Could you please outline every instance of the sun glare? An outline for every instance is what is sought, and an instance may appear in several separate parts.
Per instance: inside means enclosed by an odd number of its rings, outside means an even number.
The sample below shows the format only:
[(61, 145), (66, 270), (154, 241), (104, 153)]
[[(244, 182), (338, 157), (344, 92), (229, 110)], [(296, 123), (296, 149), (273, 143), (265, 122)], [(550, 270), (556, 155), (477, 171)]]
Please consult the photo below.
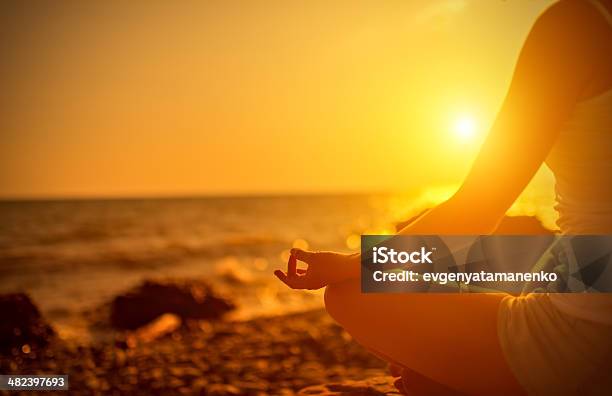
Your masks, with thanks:
[(473, 118), (469, 116), (461, 116), (455, 120), (453, 128), (454, 132), (458, 138), (465, 141), (470, 140), (474, 137), (476, 130), (476, 124)]

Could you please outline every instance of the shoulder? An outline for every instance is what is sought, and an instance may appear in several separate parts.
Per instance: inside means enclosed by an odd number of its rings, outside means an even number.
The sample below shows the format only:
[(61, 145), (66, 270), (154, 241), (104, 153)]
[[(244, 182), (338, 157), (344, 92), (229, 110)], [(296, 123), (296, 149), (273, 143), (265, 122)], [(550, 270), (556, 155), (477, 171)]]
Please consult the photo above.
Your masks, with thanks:
[(609, 30), (610, 26), (592, 0), (559, 0), (546, 9), (537, 20), (535, 27), (539, 26), (546, 28), (558, 28), (563, 27), (566, 32), (576, 35), (592, 33), (603, 30)]
[[(532, 50), (539, 53), (541, 58), (547, 58), (567, 65), (591, 67), (612, 47), (612, 35), (609, 24), (594, 4), (588, 0), (560, 0), (548, 7), (538, 18), (528, 36), (527, 43)], [(606, 36), (611, 38), (606, 40)]]

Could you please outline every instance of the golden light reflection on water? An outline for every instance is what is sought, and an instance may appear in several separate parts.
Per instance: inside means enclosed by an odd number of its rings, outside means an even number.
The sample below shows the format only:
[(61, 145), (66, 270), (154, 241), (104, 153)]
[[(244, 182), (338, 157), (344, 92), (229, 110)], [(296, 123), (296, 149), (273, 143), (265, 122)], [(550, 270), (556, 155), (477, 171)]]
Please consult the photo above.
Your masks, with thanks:
[(290, 249), (285, 249), (280, 252), (279, 256), (282, 263), (286, 263), (288, 260), (290, 256)]
[(352, 250), (355, 250), (360, 248), (360, 235), (356, 234), (350, 234), (346, 239), (346, 247)]
[(269, 264), (267, 259), (260, 257), (259, 257), (253, 260), (253, 267), (258, 270), (261, 271), (263, 271), (267, 269)]
[[(427, 209), (433, 207), (450, 198), (458, 188), (457, 183), (424, 189), (420, 194), (396, 194), (372, 196), (368, 200), (369, 209), (349, 223), (338, 227), (337, 232), (343, 247), (349, 251), (357, 251), (360, 247), (361, 235), (367, 234), (374, 235), (391, 235), (396, 233), (395, 226), (399, 223), (405, 221)], [(546, 177), (545, 172), (541, 172), (545, 177), (537, 182), (529, 185), (507, 212), (511, 216), (530, 216), (537, 217), (546, 228), (556, 229), (555, 223), (557, 215), (554, 209), (554, 191), (550, 182)], [(292, 243), (292, 247), (304, 249), (311, 248), (310, 244), (304, 239), (295, 239)], [(290, 249), (285, 249), (278, 254), (281, 262), (286, 263), (290, 254)], [(316, 250), (317, 246), (312, 247)]]
[(295, 239), (292, 245), (293, 248), (303, 249), (301, 250), (306, 250), (309, 248), (309, 244), (306, 240), (302, 239)]

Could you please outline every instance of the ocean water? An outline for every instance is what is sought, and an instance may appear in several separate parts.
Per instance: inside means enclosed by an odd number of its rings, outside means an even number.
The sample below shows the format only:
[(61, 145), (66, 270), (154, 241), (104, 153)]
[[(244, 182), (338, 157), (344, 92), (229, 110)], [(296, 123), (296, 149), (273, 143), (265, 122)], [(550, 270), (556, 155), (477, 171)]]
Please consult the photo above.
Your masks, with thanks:
[(288, 256), (288, 251), (292, 246), (322, 250), (350, 251), (357, 249), (360, 233), (390, 233), (395, 222), (405, 219), (427, 206), (427, 202), (410, 195), (366, 195), (153, 199), (48, 201), (0, 202), (0, 292), (26, 291), (65, 337), (81, 335), (85, 329), (82, 313), (102, 304), (146, 278), (167, 277), (191, 277), (206, 278), (221, 292), (236, 300), (240, 307), (235, 316), (241, 318), (312, 308), (322, 304), (321, 292), (291, 292), (272, 276), (273, 270), (282, 267)]
[[(234, 315), (238, 320), (260, 315), (278, 314), (322, 306), (322, 291), (291, 291), (272, 275), (273, 270), (283, 267), (292, 246), (319, 250), (354, 251), (359, 248), (359, 234), (387, 234), (393, 232), (395, 223), (405, 220), (449, 196), (453, 188), (430, 189), (422, 193), (402, 194), (385, 194), (153, 199), (0, 202), (0, 292), (26, 291), (64, 337), (83, 337), (88, 327), (83, 314), (109, 301), (115, 296), (147, 278), (179, 277), (206, 278), (218, 290), (233, 299), (240, 306)], [(552, 210), (550, 199), (529, 196), (516, 203), (510, 213), (536, 215)]]

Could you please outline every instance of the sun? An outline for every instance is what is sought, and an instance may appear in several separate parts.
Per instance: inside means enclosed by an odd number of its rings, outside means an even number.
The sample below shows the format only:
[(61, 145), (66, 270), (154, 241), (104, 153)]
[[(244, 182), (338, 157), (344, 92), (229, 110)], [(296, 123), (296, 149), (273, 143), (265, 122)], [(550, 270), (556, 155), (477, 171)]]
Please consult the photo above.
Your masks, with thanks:
[(453, 126), (453, 130), (457, 137), (465, 141), (471, 140), (475, 136), (476, 130), (476, 123), (473, 117), (468, 115), (464, 115), (457, 118), (454, 122)]

